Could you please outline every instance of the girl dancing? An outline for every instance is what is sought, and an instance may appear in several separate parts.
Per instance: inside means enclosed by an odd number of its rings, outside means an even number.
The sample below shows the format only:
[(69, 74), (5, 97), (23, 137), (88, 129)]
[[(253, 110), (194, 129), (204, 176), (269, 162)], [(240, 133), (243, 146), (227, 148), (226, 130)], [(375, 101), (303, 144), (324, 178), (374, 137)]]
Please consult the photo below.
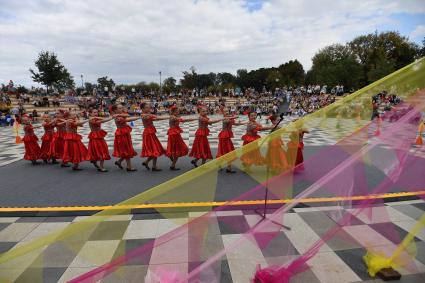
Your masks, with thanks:
[(151, 106), (147, 103), (141, 103), (140, 107), (142, 111), (141, 117), (144, 127), (142, 148), (141, 157), (148, 157), (142, 164), (147, 170), (150, 170), (149, 163), (152, 160), (152, 171), (162, 171), (157, 166), (157, 158), (165, 153), (165, 151), (162, 146), (156, 135), (156, 129), (152, 121), (165, 120), (170, 118), (168, 117), (158, 117), (152, 114)]
[[(90, 111), (89, 124), (91, 131), (88, 137), (89, 138), (88, 151), (88, 160), (96, 167), (99, 172), (107, 172), (108, 170), (104, 168), (104, 161), (111, 159), (108, 148), (107, 144), (104, 138), (107, 134), (102, 128), (101, 130), (101, 124), (112, 120), (114, 118), (112, 117), (104, 119), (98, 116), (98, 110), (94, 109)], [(99, 160), (99, 164), (97, 163)]]
[[(256, 122), (257, 114), (253, 112), (248, 113), (249, 121), (247, 125), (246, 134), (242, 136), (243, 144), (244, 146), (261, 138), (262, 137), (258, 135), (258, 131), (263, 131), (272, 129), (275, 126), (265, 127), (260, 124)], [(262, 165), (264, 162), (264, 158), (261, 154), (259, 147), (252, 149), (248, 152), (244, 153), (241, 157), (242, 163), (248, 170), (251, 165)]]
[(76, 171), (83, 170), (79, 166), (80, 162), (88, 160), (87, 157), (87, 149), (81, 141), (82, 137), (77, 132), (78, 127), (84, 125), (87, 121), (87, 120), (80, 122), (75, 112), (70, 112), (68, 121), (66, 119), (66, 132), (64, 140), (64, 154), (62, 159), (65, 164), (69, 162), (73, 164), (72, 170)]
[(179, 124), (183, 122), (187, 122), (197, 120), (197, 118), (189, 119), (184, 119), (179, 116), (179, 112), (178, 107), (174, 105), (170, 107), (169, 126), (166, 156), (169, 157), (172, 163), (169, 170), (180, 170), (180, 168), (177, 168), (176, 165), (178, 158), (187, 155), (189, 151), (187, 146), (183, 140), (181, 136), (182, 130), (179, 125)]
[(137, 169), (132, 167), (131, 158), (137, 155), (133, 147), (132, 142), (131, 136), (132, 128), (128, 126), (127, 122), (136, 121), (141, 117), (129, 117), (127, 113), (125, 113), (123, 105), (119, 104), (120, 105), (113, 105), (111, 108), (111, 112), (115, 114), (114, 120), (117, 128), (115, 132), (113, 157), (119, 158), (114, 164), (121, 169), (123, 169), (121, 162), (125, 159), (127, 167), (126, 170), (129, 172), (137, 171)]
[(38, 139), (34, 132), (35, 127), (36, 128), (42, 127), (40, 126), (33, 127), (31, 123), (31, 121), (28, 116), (24, 115), (22, 119), (22, 123), (24, 124), (24, 136), (23, 140), (25, 148), (25, 150), (24, 159), (27, 160), (31, 161), (33, 165), (39, 164), (36, 162), (40, 155), (40, 147), (38, 144)]
[(207, 159), (212, 159), (212, 156), (208, 139), (209, 132), (208, 125), (216, 123), (222, 121), (223, 119), (214, 120), (210, 120), (207, 116), (207, 111), (205, 107), (200, 107), (199, 109), (198, 128), (195, 134), (195, 137), (190, 154), (188, 155), (194, 158), (191, 162), (194, 167), (198, 167), (197, 163), (200, 158), (204, 165)]
[(42, 116), (44, 121), (42, 125), (44, 129), (44, 134), (42, 137), (42, 143), (40, 153), (40, 157), (38, 158), (42, 159), (46, 165), (50, 159), (51, 160), (53, 164), (57, 164), (56, 158), (51, 150), (54, 137), (54, 130), (55, 126), (54, 122), (47, 113)]
[[(232, 140), (233, 136), (232, 125), (241, 125), (247, 123), (239, 123), (235, 122), (235, 117), (230, 115), (230, 112), (228, 108), (223, 108), (222, 110), (223, 116), (222, 129), (218, 136), (219, 140), (218, 146), (218, 150), (216, 156), (217, 159), (221, 156), (233, 151), (235, 149)], [(236, 171), (233, 171), (231, 165), (231, 161), (229, 161), (227, 166), (226, 173), (236, 173)]]

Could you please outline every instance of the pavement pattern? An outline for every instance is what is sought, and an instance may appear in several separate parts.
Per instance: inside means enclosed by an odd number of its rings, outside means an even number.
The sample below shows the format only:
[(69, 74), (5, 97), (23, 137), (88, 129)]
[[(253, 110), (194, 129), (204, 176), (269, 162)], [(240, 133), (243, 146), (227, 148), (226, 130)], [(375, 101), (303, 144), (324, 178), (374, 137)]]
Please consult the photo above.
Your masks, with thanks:
[[(33, 282), (34, 274), (43, 274), (43, 282), (65, 282), (108, 262), (128, 251), (150, 242), (196, 217), (200, 216), (204, 212), (187, 212), (170, 215), (150, 214), (118, 215), (100, 223), (89, 234), (84, 241), (74, 243), (73, 248), (76, 253), (63, 253), (57, 243), (32, 252), (20, 260), (19, 268), (0, 264), (0, 278), (4, 276), (13, 282)], [(343, 227), (338, 236), (328, 241), (314, 257), (308, 262), (310, 269), (295, 276), (291, 282), (327, 283), (362, 282), (383, 282), (382, 280), (370, 278), (361, 259), (365, 252), (364, 245), (379, 246), (393, 246), (398, 244), (425, 211), (425, 202), (421, 200), (389, 202), (373, 208), (370, 219), (365, 213), (352, 218), (351, 225)], [(221, 282), (245, 283), (250, 281), (258, 262), (263, 266), (278, 264), (305, 252), (328, 229), (335, 225), (335, 215), (354, 209), (335, 206), (325, 207), (295, 208), (285, 215), (285, 223), (291, 230), (282, 229), (266, 248), (262, 249), (248, 240), (236, 251), (228, 251), (220, 264)], [(8, 217), (0, 218), (0, 253), (13, 249), (58, 229), (62, 229), (75, 222), (83, 220), (85, 216), (69, 217)], [(208, 236), (208, 250), (211, 256), (229, 245), (256, 224), (260, 217), (250, 210), (216, 211)], [(160, 265), (184, 274), (194, 269), (200, 262), (193, 261), (188, 257), (169, 257), (165, 265), (158, 253), (162, 246), (157, 246), (147, 255), (130, 261), (121, 267), (119, 271), (105, 278), (100, 282), (142, 282), (146, 275)], [(401, 282), (425, 282), (425, 232), (423, 229), (414, 239), (417, 251), (414, 269), (409, 270), (399, 270), (403, 276)], [(166, 246), (172, 256), (174, 248), (180, 256), (182, 250), (188, 249), (189, 242), (183, 241), (180, 246)], [(388, 224), (381, 218), (372, 215), (383, 215), (384, 209), (389, 217)], [(93, 249), (102, 252), (101, 258), (90, 253)], [(229, 226), (229, 220), (240, 225)], [(35, 263), (40, 260), (43, 264), (42, 268)], [(390, 230), (396, 231), (394, 235)]]

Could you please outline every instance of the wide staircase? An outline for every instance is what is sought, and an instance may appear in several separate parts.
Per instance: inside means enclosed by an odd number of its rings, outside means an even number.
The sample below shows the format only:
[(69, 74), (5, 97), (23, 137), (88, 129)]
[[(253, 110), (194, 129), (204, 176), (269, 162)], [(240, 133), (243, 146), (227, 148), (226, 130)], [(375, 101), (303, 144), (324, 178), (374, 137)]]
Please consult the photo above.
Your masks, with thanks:
[[(35, 100), (33, 97), (29, 96), (29, 103), (24, 103), (23, 105), (26, 113), (30, 113), (34, 111), (35, 109), (38, 113), (51, 112), (55, 111), (57, 109), (78, 109), (78, 105), (76, 104), (71, 103), (65, 100), (64, 96), (59, 97), (59, 100), (60, 106), (53, 106), (53, 99), (54, 98), (50, 97), (49, 98), (50, 107), (42, 107), (34, 106), (34, 102)], [(12, 103), (10, 108), (15, 108), (13, 107), (19, 108), (18, 100), (15, 96), (11, 96), (10, 99)]]

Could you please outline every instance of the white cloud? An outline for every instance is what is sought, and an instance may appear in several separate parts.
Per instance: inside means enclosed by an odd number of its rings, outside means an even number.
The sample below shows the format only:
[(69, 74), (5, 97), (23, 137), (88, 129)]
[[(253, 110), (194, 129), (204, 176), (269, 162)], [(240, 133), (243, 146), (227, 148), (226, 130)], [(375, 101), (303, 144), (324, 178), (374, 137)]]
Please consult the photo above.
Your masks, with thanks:
[(420, 38), (425, 37), (425, 25), (420, 25), (416, 27), (415, 30), (411, 33), (411, 37), (414, 38)]
[(182, 71), (193, 65), (201, 72), (235, 71), (239, 68), (251, 69), (266, 66), (276, 66), (291, 59), (298, 58), (307, 70), (311, 65), (311, 58), (317, 50), (329, 44), (346, 41), (359, 34), (374, 31), (376, 27), (391, 21), (390, 16), (395, 13), (425, 13), (425, 6), (422, 1), (371, 0), (355, 1), (311, 0), (287, 1), (271, 0), (259, 5), (257, 0), (254, 9), (243, 0), (160, 0), (156, 1), (140, 0), (54, 0), (26, 1), (0, 0), (0, 83), (12, 78), (16, 83), (31, 84), (28, 68), (33, 67), (33, 62), (40, 50), (51, 50), (58, 53), (59, 58), (76, 78), (83, 74), (86, 80), (95, 81), (98, 76), (108, 75), (118, 82), (132, 82), (156, 80), (159, 69), (166, 76), (180, 77)]

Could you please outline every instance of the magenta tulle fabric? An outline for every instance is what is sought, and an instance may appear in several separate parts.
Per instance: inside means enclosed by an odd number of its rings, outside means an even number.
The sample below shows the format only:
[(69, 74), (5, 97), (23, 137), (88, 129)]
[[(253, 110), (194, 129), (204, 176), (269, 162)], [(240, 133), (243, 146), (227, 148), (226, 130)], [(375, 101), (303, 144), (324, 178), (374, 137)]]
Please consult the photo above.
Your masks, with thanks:
[[(220, 282), (221, 261), (230, 253), (235, 253), (244, 249), (244, 245), (253, 245), (260, 250), (268, 249), (276, 237), (283, 232), (273, 221), (287, 226), (287, 213), (306, 198), (317, 197), (342, 197), (337, 205), (350, 209), (329, 211), (330, 218), (336, 223), (321, 234), (320, 239), (315, 242), (299, 256), (293, 256), (289, 261), (269, 266), (258, 266), (251, 276), (252, 282), (271, 283), (289, 282), (290, 279), (308, 268), (307, 262), (316, 255), (322, 246), (335, 237), (346, 240), (340, 230), (350, 225), (357, 216), (375, 217), (372, 205), (379, 205), (380, 199), (372, 198), (353, 199), (353, 196), (368, 196), (401, 190), (413, 192), (425, 189), (425, 178), (423, 178), (424, 159), (417, 157), (410, 146), (416, 135), (417, 124), (412, 122), (424, 107), (425, 98), (421, 96), (420, 103), (411, 108), (396, 121), (382, 121), (379, 125), (374, 121), (334, 145), (324, 147), (305, 159), (302, 164), (305, 170), (301, 175), (289, 170), (271, 178), (233, 200), (159, 237), (152, 242), (136, 248), (106, 264), (77, 277), (69, 282), (95, 282), (112, 275), (129, 261), (158, 249), (165, 250), (160, 257), (164, 259), (171, 255), (163, 247), (174, 247), (187, 242), (187, 248), (172, 252), (175, 257), (188, 258), (188, 262), (197, 262), (196, 266), (182, 273), (172, 267), (158, 269), (149, 271), (145, 281), (166, 283), (183, 282)], [(270, 199), (284, 199), (289, 192), (293, 193), (292, 202), (271, 206), (266, 219), (243, 230), (239, 218), (219, 217), (221, 211), (234, 210), (235, 201), (261, 199), (267, 186)], [(211, 251), (208, 242), (215, 232), (213, 227), (218, 222), (239, 235), (222, 249)], [(375, 170), (380, 172), (379, 180), (369, 180), (368, 170)], [(391, 239), (396, 242), (401, 239), (390, 229), (385, 229)], [(292, 254), (289, 247), (283, 247), (288, 255)], [(379, 136), (374, 135), (379, 128)]]

